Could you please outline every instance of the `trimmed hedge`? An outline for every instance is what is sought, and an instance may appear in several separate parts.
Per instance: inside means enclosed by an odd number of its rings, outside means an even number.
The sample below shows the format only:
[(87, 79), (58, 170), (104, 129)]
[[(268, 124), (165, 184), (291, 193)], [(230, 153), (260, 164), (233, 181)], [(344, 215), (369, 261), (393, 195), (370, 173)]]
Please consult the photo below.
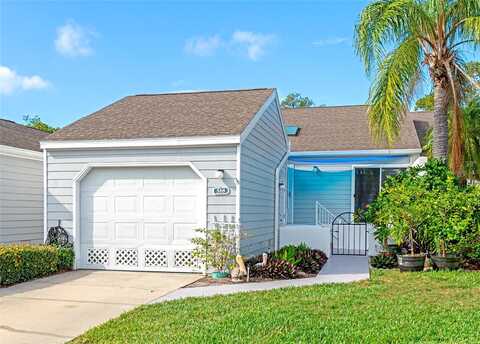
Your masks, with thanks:
[(0, 285), (9, 285), (26, 281), (36, 278), (45, 276), (63, 270), (70, 270), (73, 266), (74, 256), (72, 248), (63, 248), (47, 245), (36, 245), (22, 244), (20, 245), (0, 245)]

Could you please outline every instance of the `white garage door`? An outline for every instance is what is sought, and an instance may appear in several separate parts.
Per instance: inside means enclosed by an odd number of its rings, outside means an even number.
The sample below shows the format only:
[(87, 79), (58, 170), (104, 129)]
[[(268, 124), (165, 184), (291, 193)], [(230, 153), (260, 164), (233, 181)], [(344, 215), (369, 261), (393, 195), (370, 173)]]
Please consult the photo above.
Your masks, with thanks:
[(80, 184), (80, 267), (95, 269), (176, 271), (186, 271), (199, 270), (195, 267), (191, 254), (192, 246), (190, 240), (195, 234), (194, 229), (204, 225), (205, 201), (205, 186), (203, 181), (188, 165), (174, 167), (145, 167), (93, 168)]

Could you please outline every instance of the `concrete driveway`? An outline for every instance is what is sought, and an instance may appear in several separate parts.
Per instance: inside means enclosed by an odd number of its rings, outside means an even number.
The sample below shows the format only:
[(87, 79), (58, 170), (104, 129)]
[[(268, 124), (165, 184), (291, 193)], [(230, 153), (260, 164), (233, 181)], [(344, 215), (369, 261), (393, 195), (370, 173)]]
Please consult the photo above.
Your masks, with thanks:
[(136, 272), (102, 271), (78, 270), (44, 278), (6, 288), (0, 288), (0, 343), (63, 343), (81, 334), (87, 330), (139, 305), (144, 304), (195, 281), (201, 277), (199, 274)]

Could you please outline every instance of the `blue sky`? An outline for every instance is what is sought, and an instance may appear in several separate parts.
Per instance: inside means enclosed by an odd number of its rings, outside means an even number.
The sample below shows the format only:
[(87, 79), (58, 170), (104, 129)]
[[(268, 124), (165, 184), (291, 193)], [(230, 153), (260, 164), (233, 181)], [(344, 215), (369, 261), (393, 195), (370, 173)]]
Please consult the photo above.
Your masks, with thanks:
[(74, 2), (60, 1), (42, 2), (4, 1), (0, 2), (0, 116), (20, 122), (23, 115), (38, 115), (45, 121), (56, 126), (63, 126), (128, 94), (170, 92), (174, 91), (274, 87), (278, 88), (280, 96), (296, 91), (313, 98), (316, 104), (338, 105), (365, 103), (369, 83), (352, 47), (353, 29), (357, 16), (367, 1), (267, 2), (164, 2), (144, 1)]

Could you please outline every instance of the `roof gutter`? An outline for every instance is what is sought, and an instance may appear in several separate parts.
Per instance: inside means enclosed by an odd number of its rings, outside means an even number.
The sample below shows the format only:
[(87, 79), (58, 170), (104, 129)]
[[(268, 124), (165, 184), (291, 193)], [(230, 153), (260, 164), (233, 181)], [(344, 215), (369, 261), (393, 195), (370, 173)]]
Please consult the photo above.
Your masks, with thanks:
[(289, 156), (289, 151), (287, 150), (281, 160), (278, 164), (275, 170), (275, 191), (274, 195), (275, 199), (274, 204), (274, 215), (275, 213), (274, 220), (274, 248), (276, 252), (279, 248), (279, 224), (280, 218), (279, 209), (280, 187), (279, 183), (280, 177), (280, 172), (283, 166), (287, 160)]
[(4, 145), (0, 145), (0, 155), (11, 156), (11, 157), (28, 159), (42, 161), (43, 157), (43, 156), (42, 152), (25, 149), (9, 146)]
[(240, 136), (236, 135), (225, 135), (223, 136), (207, 136), (185, 137), (160, 138), (132, 139), (93, 140), (49, 140), (41, 141), (40, 144), (42, 149), (84, 149), (107, 148), (126, 148), (149, 147), (166, 147), (189, 146), (227, 145), (235, 145), (240, 143)]
[(405, 155), (420, 154), (423, 150), (419, 148), (415, 148), (413, 149), (388, 149), (366, 150), (350, 150), (328, 151), (291, 151), (289, 155), (297, 157), (298, 156), (308, 157), (309, 156), (361, 156), (384, 155), (389, 155), (393, 156), (400, 155)]

